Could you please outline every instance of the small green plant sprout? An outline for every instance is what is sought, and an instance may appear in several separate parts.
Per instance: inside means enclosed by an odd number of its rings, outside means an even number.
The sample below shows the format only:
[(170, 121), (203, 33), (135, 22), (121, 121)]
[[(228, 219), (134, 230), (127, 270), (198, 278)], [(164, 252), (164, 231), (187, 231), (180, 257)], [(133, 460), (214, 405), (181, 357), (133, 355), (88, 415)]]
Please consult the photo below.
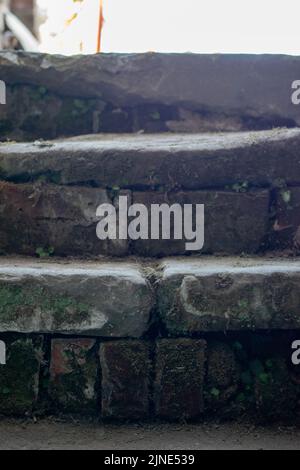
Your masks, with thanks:
[(280, 193), (281, 197), (285, 204), (289, 204), (291, 200), (291, 191), (289, 190), (284, 189), (280, 191)]
[(44, 248), (42, 247), (38, 247), (35, 252), (38, 257), (41, 258), (47, 258), (53, 255), (54, 253), (54, 248), (52, 247)]
[(232, 190), (239, 193), (245, 192), (249, 189), (249, 185), (248, 181), (243, 181), (245, 182), (237, 183), (233, 184), (231, 187)]
[(38, 93), (40, 97), (44, 97), (47, 93), (48, 91), (46, 87), (40, 86), (38, 89)]
[(151, 112), (150, 116), (152, 120), (160, 120), (161, 117), (159, 112), (157, 111), (152, 113)]
[(214, 388), (211, 389), (210, 393), (214, 398), (218, 398), (220, 395), (220, 390), (214, 387)]
[(233, 348), (238, 351), (242, 350), (243, 348), (242, 344), (238, 341), (235, 341), (233, 345)]

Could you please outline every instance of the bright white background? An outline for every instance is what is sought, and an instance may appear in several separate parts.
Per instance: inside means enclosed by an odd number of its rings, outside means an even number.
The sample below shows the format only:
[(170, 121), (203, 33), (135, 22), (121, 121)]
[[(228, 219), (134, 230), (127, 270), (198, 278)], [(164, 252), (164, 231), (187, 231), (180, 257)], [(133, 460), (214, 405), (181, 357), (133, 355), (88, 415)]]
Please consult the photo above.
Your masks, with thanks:
[[(148, 51), (171, 52), (226, 53), (273, 53), (300, 54), (300, 0), (103, 0), (105, 21), (103, 36), (103, 52), (143, 52)], [(38, 4), (47, 12), (48, 20), (41, 28), (42, 50), (65, 53), (95, 53), (99, 4), (99, 0), (38, 0)], [(74, 10), (78, 15), (68, 26), (66, 21), (72, 17)]]

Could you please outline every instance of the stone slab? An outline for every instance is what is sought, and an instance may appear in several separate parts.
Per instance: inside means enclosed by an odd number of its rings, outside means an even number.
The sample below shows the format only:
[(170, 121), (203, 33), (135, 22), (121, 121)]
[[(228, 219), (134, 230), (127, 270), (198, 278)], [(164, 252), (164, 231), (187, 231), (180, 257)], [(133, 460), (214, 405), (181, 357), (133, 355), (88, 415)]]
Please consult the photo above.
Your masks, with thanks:
[(165, 190), (223, 188), (230, 186), (237, 189), (243, 185), (254, 186), (277, 185), (279, 180), (291, 184), (300, 183), (300, 158), (299, 154), (300, 136), (300, 129), (276, 129), (269, 131), (198, 134), (154, 134), (148, 135), (126, 134), (97, 135), (47, 142), (23, 143), (0, 143), (0, 174), (2, 179), (18, 182), (33, 181), (42, 177), (59, 184), (91, 184), (104, 188), (127, 188), (142, 189), (149, 188), (156, 189), (161, 187)]
[(211, 259), (203, 257), (190, 259), (168, 260), (162, 264), (162, 275), (158, 288), (158, 300), (160, 317), (170, 335), (191, 334), (206, 332), (266, 330), (273, 329), (283, 330), (300, 328), (300, 299), (299, 295), (300, 277), (300, 263), (296, 260), (271, 260), (256, 258), (251, 259), (233, 258), (225, 258)]
[(141, 273), (139, 267), (133, 263), (119, 262), (45, 262), (28, 260), (0, 259), (0, 332), (37, 333), (87, 335), (110, 337), (139, 337), (147, 331), (150, 323), (150, 313), (153, 306), (153, 299), (150, 286)]

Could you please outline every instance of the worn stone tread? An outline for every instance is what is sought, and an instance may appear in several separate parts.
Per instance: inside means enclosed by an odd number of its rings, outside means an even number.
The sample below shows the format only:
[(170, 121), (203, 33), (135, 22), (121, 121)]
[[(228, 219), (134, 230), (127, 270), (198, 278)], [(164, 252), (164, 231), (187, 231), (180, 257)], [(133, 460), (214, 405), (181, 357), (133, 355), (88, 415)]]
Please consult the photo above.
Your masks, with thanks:
[(6, 259), (2, 258), (0, 262), (0, 332), (39, 333), (86, 335), (109, 337), (140, 337), (146, 332), (149, 326), (151, 310), (153, 306), (153, 298), (150, 286), (137, 265), (131, 262), (64, 262), (41, 262), (37, 260)]
[(264, 186), (273, 185), (283, 180), (288, 184), (296, 184), (300, 182), (300, 157), (299, 153), (300, 129), (276, 129), (269, 131), (198, 134), (153, 134), (147, 135), (129, 134), (93, 135), (46, 142), (24, 143), (0, 143), (0, 174), (2, 179), (18, 182), (32, 181), (44, 177), (57, 184), (94, 184), (104, 188), (133, 188), (200, 189), (212, 187), (216, 188), (243, 182), (256, 186)]
[[(158, 318), (171, 336), (200, 334), (206, 332), (300, 329), (300, 261), (296, 259), (277, 259), (256, 257), (248, 258), (229, 257), (219, 258), (205, 256), (165, 259), (160, 263), (145, 259), (126, 261), (97, 261), (83, 262), (71, 260), (67, 262), (34, 260), (30, 259), (0, 258), (0, 332), (70, 334), (82, 336), (119, 337), (139, 338), (147, 333), (151, 325), (151, 313), (154, 309), (156, 299), (158, 308)], [(147, 279), (148, 270), (155, 285), (154, 290)]]
[(300, 261), (288, 259), (271, 259), (255, 258), (251, 259), (233, 258), (199, 258), (193, 259), (165, 260), (162, 266), (162, 275), (158, 289), (158, 298), (160, 317), (168, 332), (173, 335), (184, 334), (193, 334), (214, 331), (244, 331), (278, 329), (300, 329), (300, 299), (299, 295), (300, 279)]

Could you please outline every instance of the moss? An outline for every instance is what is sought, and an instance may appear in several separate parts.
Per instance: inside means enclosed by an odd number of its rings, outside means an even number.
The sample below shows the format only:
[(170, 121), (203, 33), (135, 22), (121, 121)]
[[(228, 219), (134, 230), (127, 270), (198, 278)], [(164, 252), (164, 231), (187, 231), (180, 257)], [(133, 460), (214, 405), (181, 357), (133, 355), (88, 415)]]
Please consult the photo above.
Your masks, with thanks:
[(96, 413), (96, 393), (93, 398), (87, 396), (86, 392), (91, 384), (96, 383), (97, 371), (97, 364), (94, 355), (93, 349), (88, 351), (82, 348), (81, 350), (76, 349), (76, 351), (71, 347), (64, 350), (66, 369), (70, 371), (57, 376), (50, 383), (50, 394), (52, 398), (52, 408), (54, 412), (58, 410), (67, 413)]
[(72, 115), (75, 116), (85, 114), (91, 109), (91, 105), (90, 101), (85, 100), (81, 99), (74, 99), (73, 102), (74, 110), (73, 108)]
[(86, 100), (78, 99), (65, 99), (62, 103), (60, 110), (56, 117), (57, 133), (69, 133), (74, 134), (75, 129), (77, 129), (79, 133), (80, 128), (82, 133), (92, 130), (92, 117), (93, 111), (96, 107), (96, 100), (90, 99)]
[(0, 321), (12, 321), (21, 318), (25, 318), (37, 308), (43, 312), (53, 316), (58, 325), (64, 322), (67, 317), (68, 323), (82, 321), (88, 317), (89, 307), (87, 304), (78, 302), (73, 298), (66, 296), (59, 295), (51, 293), (42, 287), (31, 287), (30, 285), (14, 286), (5, 285), (0, 287)]
[[(252, 336), (247, 339), (224, 343), (213, 342), (208, 344), (207, 363), (207, 374), (204, 392), (207, 413), (217, 412), (219, 417), (225, 418), (247, 414), (260, 422), (269, 421), (287, 420), (294, 421), (300, 395), (300, 386), (296, 384), (284, 358), (278, 355), (278, 343), (271, 345), (268, 336), (259, 337), (261, 343), (258, 348), (256, 335)], [(235, 357), (229, 355), (229, 347), (233, 353)], [(230, 366), (230, 362), (236, 363), (235, 367)]]
[(41, 258), (45, 258), (49, 257), (54, 254), (54, 249), (53, 247), (49, 247), (43, 248), (44, 247), (40, 247), (36, 249), (36, 254)]
[(280, 193), (281, 197), (284, 202), (284, 203), (288, 205), (290, 203), (291, 199), (291, 191), (286, 189), (285, 190), (281, 190)]
[(28, 89), (28, 93), (31, 100), (36, 102), (41, 100), (44, 99), (48, 92), (47, 88), (42, 86), (38, 87), (29, 87)]
[(157, 111), (154, 112), (150, 114), (150, 118), (155, 121), (157, 121), (161, 119), (161, 116), (159, 112)]
[(38, 378), (39, 373), (42, 339), (40, 338), (34, 340), (30, 339), (19, 339), (7, 344), (7, 364), (0, 367), (0, 413), (8, 415), (23, 415), (33, 410), (37, 398)]
[(236, 357), (234, 353), (234, 349), (225, 343), (217, 341), (208, 342), (207, 357), (207, 373), (204, 390), (204, 394), (207, 412), (216, 412), (220, 415), (224, 416), (232, 410), (232, 405), (235, 396), (238, 391), (238, 386), (240, 379), (240, 372)]
[(243, 181), (245, 182), (237, 183), (231, 186), (231, 189), (236, 192), (239, 193), (247, 192), (249, 188), (249, 184), (248, 181)]
[[(296, 407), (298, 402), (299, 386), (297, 387), (292, 381), (284, 359), (277, 357), (268, 360), (269, 364), (265, 362), (264, 365), (264, 372), (260, 372), (255, 379), (254, 388), (254, 392), (256, 407), (261, 418), (269, 420), (267, 421), (294, 419)], [(269, 365), (271, 360), (272, 366)]]
[[(53, 412), (62, 411), (66, 413), (94, 413), (96, 410), (96, 399), (87, 399), (85, 392), (87, 385), (87, 378), (85, 372), (76, 368), (71, 373), (62, 375), (56, 383), (50, 385), (52, 400), (52, 408)], [(96, 366), (95, 371), (96, 373)]]

